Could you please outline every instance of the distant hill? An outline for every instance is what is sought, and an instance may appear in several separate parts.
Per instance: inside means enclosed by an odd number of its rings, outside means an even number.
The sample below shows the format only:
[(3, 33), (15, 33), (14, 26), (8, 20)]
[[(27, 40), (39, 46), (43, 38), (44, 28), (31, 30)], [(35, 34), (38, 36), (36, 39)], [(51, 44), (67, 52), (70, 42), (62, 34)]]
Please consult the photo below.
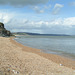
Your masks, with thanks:
[(36, 36), (34, 35), (43, 36), (69, 36), (71, 35), (61, 34), (43, 34), (35, 33), (23, 32), (16, 32), (12, 34), (19, 35), (33, 35)]

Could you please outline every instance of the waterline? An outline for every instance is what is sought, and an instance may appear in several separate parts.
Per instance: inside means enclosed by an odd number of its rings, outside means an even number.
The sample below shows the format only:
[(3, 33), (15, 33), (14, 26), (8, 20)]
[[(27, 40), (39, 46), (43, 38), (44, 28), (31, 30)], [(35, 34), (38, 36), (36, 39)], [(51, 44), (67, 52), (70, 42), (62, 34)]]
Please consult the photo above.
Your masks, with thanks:
[(65, 36), (60, 36), (62, 37), (58, 36), (18, 36), (16, 40), (15, 38), (16, 41), (26, 46), (34, 48), (41, 49), (43, 52), (48, 53), (56, 54), (61, 55), (68, 57), (72, 57), (70, 58), (75, 59), (75, 38), (73, 37), (71, 37), (67, 36), (69, 37)]

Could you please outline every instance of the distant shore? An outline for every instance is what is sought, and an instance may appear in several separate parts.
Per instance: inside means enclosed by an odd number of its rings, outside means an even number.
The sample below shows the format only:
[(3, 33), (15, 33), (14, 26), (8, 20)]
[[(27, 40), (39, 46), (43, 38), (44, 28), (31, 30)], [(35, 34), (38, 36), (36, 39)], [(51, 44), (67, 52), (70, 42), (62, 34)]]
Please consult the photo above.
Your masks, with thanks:
[(71, 59), (64, 58), (60, 56), (52, 54), (49, 54), (41, 52), (40, 51), (39, 49), (32, 48), (21, 45), (23, 44), (18, 43), (11, 38), (0, 37), (0, 74), (4, 73), (8, 75), (9, 75), (9, 73), (12, 75), (14, 74), (12, 73), (16, 73), (18, 75), (18, 74), (21, 75), (70, 75), (68, 74), (73, 75), (75, 75), (75, 61), (69, 60)]

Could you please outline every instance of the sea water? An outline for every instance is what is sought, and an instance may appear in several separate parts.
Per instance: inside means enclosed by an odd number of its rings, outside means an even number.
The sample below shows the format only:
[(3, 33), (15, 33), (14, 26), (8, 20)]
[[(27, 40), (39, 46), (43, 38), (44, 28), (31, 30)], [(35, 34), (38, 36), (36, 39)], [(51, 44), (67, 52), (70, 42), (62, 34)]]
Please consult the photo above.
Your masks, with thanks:
[(16, 41), (26, 46), (34, 48), (41, 49), (41, 51), (46, 52), (44, 53), (49, 53), (61, 55), (68, 57), (69, 57), (75, 60), (75, 36), (32, 36), (26, 35), (24, 36), (17, 36), (15, 39)]

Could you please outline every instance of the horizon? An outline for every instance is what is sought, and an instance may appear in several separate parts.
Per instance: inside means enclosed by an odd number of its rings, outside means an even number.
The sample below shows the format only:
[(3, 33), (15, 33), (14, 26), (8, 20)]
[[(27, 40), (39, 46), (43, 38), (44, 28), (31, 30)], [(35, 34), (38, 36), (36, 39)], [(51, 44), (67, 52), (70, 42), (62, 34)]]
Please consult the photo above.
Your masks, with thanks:
[(4, 23), (6, 29), (11, 31), (12, 32), (20, 32), (18, 31), (23, 32), (37, 33), (42, 34), (62, 34), (71, 35), (75, 35), (75, 12), (74, 14), (75, 10), (75, 1), (73, 0), (67, 0), (69, 1), (61, 0), (38, 0), (40, 1), (36, 0), (37, 1), (33, 0), (15, 0), (17, 1), (13, 0), (0, 0), (0, 22)]

